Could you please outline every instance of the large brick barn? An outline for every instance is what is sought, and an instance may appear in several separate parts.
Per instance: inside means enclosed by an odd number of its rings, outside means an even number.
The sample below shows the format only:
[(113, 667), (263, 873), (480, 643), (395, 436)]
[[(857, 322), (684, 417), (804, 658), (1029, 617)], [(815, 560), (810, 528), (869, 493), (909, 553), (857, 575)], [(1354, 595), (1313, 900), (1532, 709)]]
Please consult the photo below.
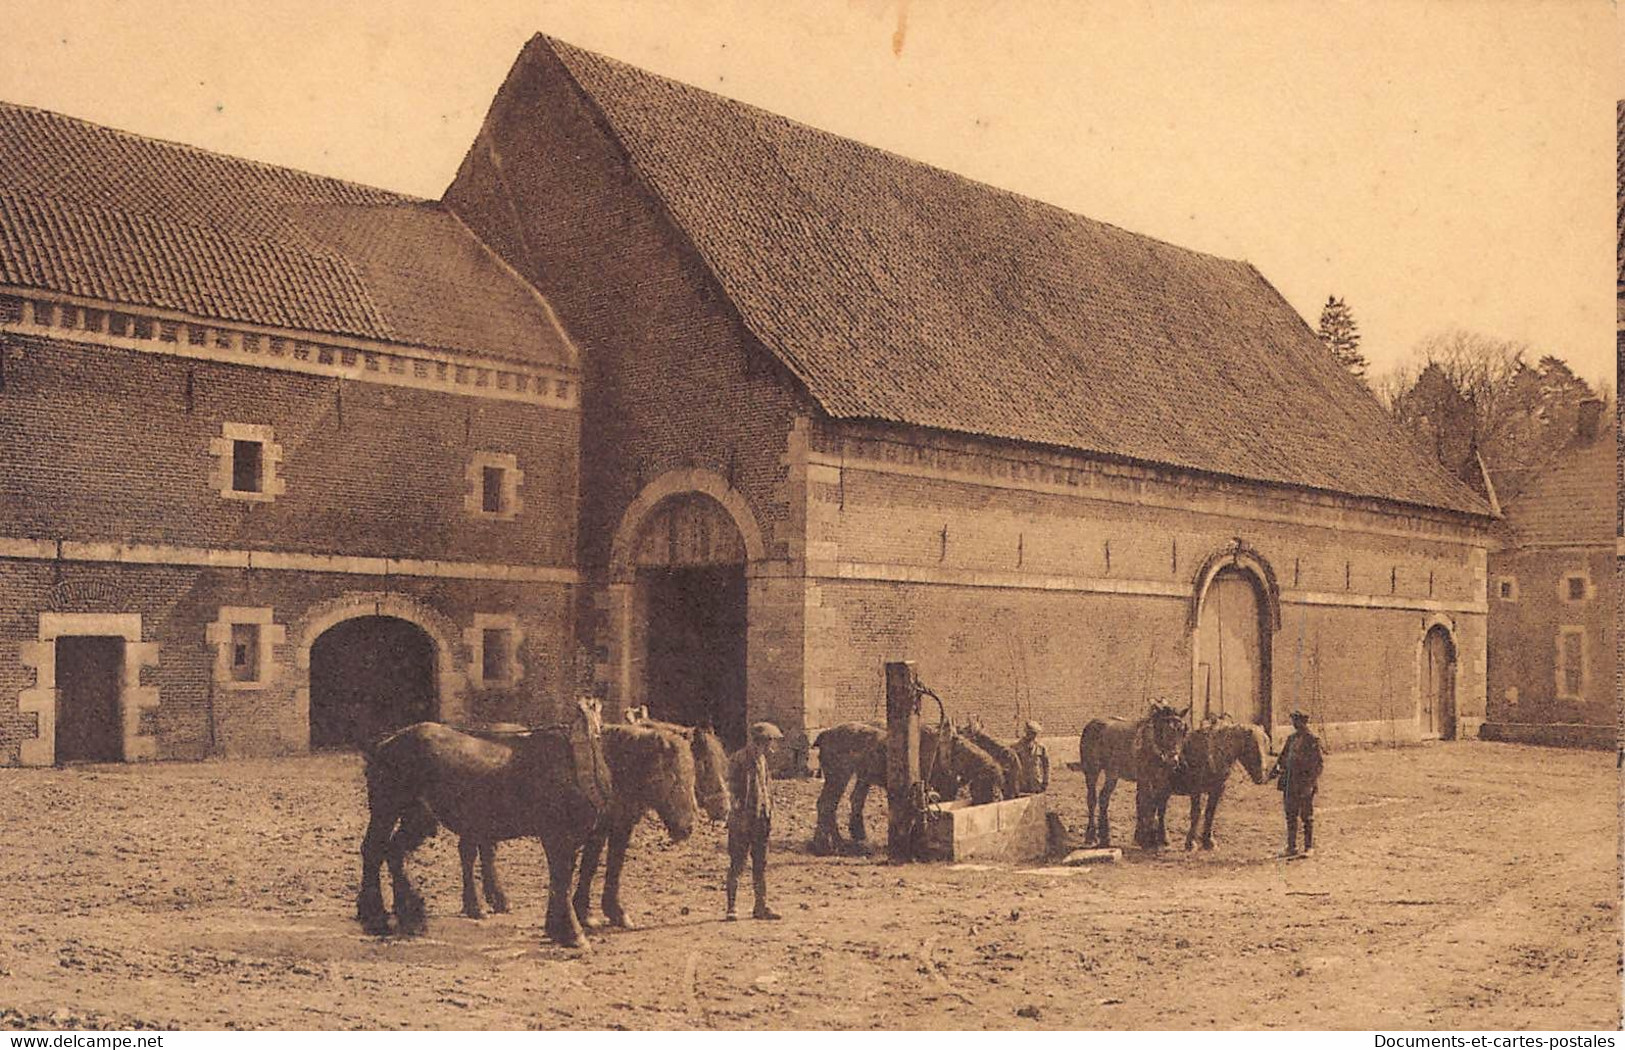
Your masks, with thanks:
[(0, 761), (31, 763), (304, 751), (408, 718), (538, 715), (542, 698), (570, 691), (579, 375), (576, 352), (541, 299), (441, 205), (108, 130), (43, 111), (0, 105), (0, 506)]
[(1443, 737), (1471, 731), (1484, 716), (1486, 504), (1398, 435), (1372, 397), (1332, 361), (1302, 320), (1252, 266), (1177, 248), (800, 124), (539, 36), (515, 64), (444, 201), (551, 301), (584, 351), (581, 570), (597, 598), (589, 629), (610, 696), (687, 718), (708, 710), (726, 726), (764, 715), (801, 732), (882, 712), (882, 661), (908, 657), (959, 713), (979, 712), (1002, 734), (1034, 715), (1053, 733), (1074, 732), (1091, 716), (1137, 712), (1148, 697), (1192, 698), (1198, 708), (1279, 727), (1294, 704), (1308, 707), (1334, 739)]
[[(53, 662), (95, 663), (76, 635), (123, 638), (122, 718), (165, 756), (302, 747), (318, 741), (317, 685), (410, 676), (440, 717), (545, 717), (573, 685), (572, 650), (614, 706), (646, 703), (665, 717), (713, 721), (735, 742), (750, 719), (777, 719), (800, 754), (819, 727), (882, 713), (882, 662), (908, 657), (959, 716), (978, 712), (1001, 735), (1033, 716), (1058, 735), (1164, 696), (1274, 728), (1303, 705), (1334, 741), (1467, 735), (1484, 718), (1487, 505), (1410, 444), (1253, 266), (1179, 248), (859, 144), (539, 36), (522, 51), (452, 185), (438, 204), (119, 135), (34, 111), (8, 109), (0, 146), (29, 160), (0, 176), (0, 273), (6, 305), (0, 455), (0, 741), (23, 761), (49, 761), (52, 712), (73, 709), (89, 671), (65, 678)], [(417, 665), (318, 668), (319, 641), (348, 622), (429, 637)], [(235, 494), (234, 449), (259, 441), (263, 493)], [(237, 685), (239, 638), (259, 641), (265, 689)], [(515, 648), (505, 679), (489, 688), (489, 640)], [(348, 638), (337, 652), (384, 652)]]

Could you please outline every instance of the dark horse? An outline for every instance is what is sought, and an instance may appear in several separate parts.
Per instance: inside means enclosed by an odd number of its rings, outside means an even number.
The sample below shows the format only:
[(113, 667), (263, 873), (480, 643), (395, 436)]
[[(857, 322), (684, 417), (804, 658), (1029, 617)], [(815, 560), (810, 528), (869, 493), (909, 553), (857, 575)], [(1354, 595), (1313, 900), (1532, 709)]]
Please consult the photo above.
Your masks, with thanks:
[(597, 700), (584, 700), (577, 704), (577, 719), (568, 726), (545, 727), (505, 742), (483, 739), (431, 722), (419, 723), (395, 732), (373, 746), (365, 756), (370, 821), (361, 847), (363, 870), (356, 912), (365, 930), (387, 934), (390, 925), (379, 882), (381, 865), (387, 860), (391, 871), (395, 913), (401, 934), (421, 933), (426, 927), (423, 899), (411, 885), (404, 868), (405, 857), (444, 824), (455, 833), (483, 842), (529, 835), (541, 839), (551, 876), (545, 931), (559, 944), (584, 947), (587, 943), (570, 902), (577, 854), (597, 829), (611, 802), (609, 771), (605, 763)]
[[(813, 741), (824, 780), (817, 803), (817, 825), (810, 849), (817, 854), (867, 851), (864, 808), (870, 788), (887, 784), (887, 730), (871, 723), (849, 722), (826, 729)], [(944, 737), (937, 726), (921, 726), (920, 749), (921, 774), (938, 797), (947, 801), (957, 797), (962, 783), (969, 785), (973, 804), (983, 804), (1000, 800), (1005, 773), (998, 762), (981, 749), (949, 728)], [(837, 809), (848, 784), (853, 782), (848, 825), (852, 845), (842, 842), (836, 820)]]
[(1212, 827), (1216, 810), (1222, 798), (1233, 765), (1239, 762), (1255, 784), (1265, 783), (1264, 756), (1268, 750), (1268, 740), (1258, 726), (1234, 724), (1227, 717), (1217, 721), (1211, 720), (1185, 737), (1167, 785), (1168, 794), (1161, 797), (1156, 806), (1158, 831), (1163, 832), (1169, 795), (1186, 795), (1191, 799), (1190, 821), (1184, 849), (1192, 850), (1205, 799), (1206, 804), (1200, 840), (1202, 850), (1214, 849)]
[(1006, 799), (1018, 798), (1021, 767), (1015, 749), (998, 741), (988, 734), (978, 718), (973, 718), (958, 730), (961, 737), (980, 748), (996, 761), (1003, 772), (1002, 792)]
[[(1183, 719), (1189, 708), (1179, 711), (1166, 704), (1155, 703), (1145, 718), (1135, 721), (1117, 718), (1090, 721), (1081, 732), (1079, 748), (1080, 766), (1086, 780), (1088, 799), (1088, 826), (1085, 837), (1085, 845), (1109, 846), (1109, 804), (1118, 780), (1141, 781), (1166, 776), (1174, 764), (1186, 729)], [(1145, 845), (1143, 833), (1145, 821), (1136, 820), (1136, 844)], [(1097, 779), (1102, 773), (1105, 778), (1097, 794)]]
[[(674, 843), (687, 835), (694, 822), (695, 799), (713, 821), (724, 821), (728, 814), (727, 755), (719, 738), (712, 730), (650, 720), (644, 708), (628, 712), (628, 725), (605, 724), (603, 748), (612, 779), (612, 802), (596, 833), (583, 846), (573, 905), (578, 922), (590, 926), (591, 889), (599, 858), (608, 844), (601, 909), (611, 926), (630, 927), (619, 897), (620, 878), (632, 830), (651, 810), (661, 819)], [(495, 912), (507, 911), (508, 903), (498, 883), (495, 866), (496, 842), (476, 842), (468, 837), (460, 838), (464, 914), (474, 919), (482, 916), (475, 888), (474, 857), (479, 856), (486, 900)], [(469, 729), (472, 734), (497, 739), (530, 731), (527, 726), (493, 724)]]

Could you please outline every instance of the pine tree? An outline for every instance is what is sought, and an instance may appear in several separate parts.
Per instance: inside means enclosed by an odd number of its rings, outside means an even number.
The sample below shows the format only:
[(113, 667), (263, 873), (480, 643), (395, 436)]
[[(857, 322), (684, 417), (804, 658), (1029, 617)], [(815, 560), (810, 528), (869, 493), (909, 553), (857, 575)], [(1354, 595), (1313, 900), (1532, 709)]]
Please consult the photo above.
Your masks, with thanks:
[(1351, 312), (1344, 301), (1334, 296), (1329, 296), (1321, 314), (1318, 332), (1320, 338), (1336, 361), (1364, 382), (1369, 367), (1367, 359), (1358, 350), (1361, 337)]

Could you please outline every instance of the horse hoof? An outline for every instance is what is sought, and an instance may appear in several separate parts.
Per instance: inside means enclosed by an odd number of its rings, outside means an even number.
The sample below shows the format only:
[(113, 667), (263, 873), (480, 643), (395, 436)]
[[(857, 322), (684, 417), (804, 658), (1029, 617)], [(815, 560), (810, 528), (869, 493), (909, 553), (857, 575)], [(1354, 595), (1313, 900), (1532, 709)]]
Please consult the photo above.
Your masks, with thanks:
[(381, 937), (389, 936), (392, 931), (389, 917), (385, 916), (370, 916), (359, 919), (363, 932), (369, 935)]
[(873, 855), (873, 849), (866, 841), (853, 841), (846, 845), (843, 853), (848, 856), (867, 857)]
[(472, 908), (465, 906), (462, 913), (466, 917), (473, 920), (481, 920), (485, 917), (483, 911), (477, 906)]
[(403, 917), (399, 919), (397, 931), (398, 935), (404, 937), (414, 937), (424, 935), (427, 931), (427, 921), (422, 918), (410, 919)]
[(1215, 849), (1215, 842), (1212, 840), (1204, 840), (1201, 844), (1201, 849), (1205, 851), (1211, 851)]
[(511, 910), (506, 898), (499, 898), (487, 902), (492, 913), (505, 914)]

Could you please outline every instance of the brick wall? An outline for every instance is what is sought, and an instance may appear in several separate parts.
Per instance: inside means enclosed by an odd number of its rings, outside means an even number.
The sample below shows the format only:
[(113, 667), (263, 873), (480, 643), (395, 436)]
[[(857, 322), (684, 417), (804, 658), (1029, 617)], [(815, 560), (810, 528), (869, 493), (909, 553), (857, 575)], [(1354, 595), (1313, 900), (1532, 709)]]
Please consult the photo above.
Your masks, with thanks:
[[(1588, 722), (1611, 725), (1616, 719), (1616, 561), (1612, 551), (1601, 549), (1564, 551), (1512, 550), (1490, 556), (1489, 699), (1491, 717), (1501, 722)], [(1583, 701), (1565, 700), (1557, 698), (1557, 640), (1560, 626), (1583, 627), (1590, 673)], [(1589, 597), (1575, 603), (1564, 599), (1563, 578), (1570, 573), (1582, 573), (1590, 584)], [(1496, 586), (1499, 579), (1515, 580), (1515, 600), (1500, 599)], [(1516, 689), (1516, 702), (1508, 693)]]
[[(6, 386), (0, 394), (0, 536), (111, 541), (567, 566), (571, 564), (575, 537), (576, 415), (558, 409), (112, 349), (12, 335), (2, 337)], [(284, 457), (277, 470), (287, 490), (270, 503), (224, 500), (210, 480), (217, 465), (208, 448), (227, 422), (270, 425)], [(475, 520), (464, 508), (469, 457), (480, 449), (515, 453), (523, 473), (523, 511), (515, 522)]]
[(1271, 646), (1274, 723), (1283, 724), (1292, 706), (1302, 705), (1323, 723), (1361, 723), (1345, 732), (1370, 738), (1415, 738), (1420, 646), (1433, 617), (1444, 615), (1459, 645), (1457, 710), (1468, 730), (1483, 717), (1485, 636), (1481, 603), (1484, 585), (1483, 537), (1460, 523), (1197, 479), (937, 436), (900, 442), (891, 453), (877, 453), (872, 429), (825, 426), (813, 443), (817, 464), (808, 491), (808, 571), (815, 577), (808, 606), (808, 724), (883, 717), (882, 662), (906, 657), (962, 713), (976, 710), (1005, 732), (1034, 715), (1053, 733), (1075, 733), (1089, 718), (1138, 712), (1148, 697), (1191, 698), (1194, 672), (1189, 620), (1203, 562), (1238, 538), (1273, 569), (1281, 597), (1281, 624)]
[[(562, 585), (288, 572), (50, 562), (0, 559), (0, 762), (17, 762), (20, 743), (34, 733), (33, 719), (18, 713), (18, 693), (34, 685), (34, 672), (16, 658), (21, 646), (37, 638), (41, 611), (141, 614), (142, 640), (159, 644), (159, 665), (143, 670), (141, 684), (158, 688), (159, 706), (147, 715), (161, 758), (199, 758), (211, 754), (270, 754), (303, 750), (308, 739), (306, 723), (297, 708), (295, 690), (308, 684), (308, 667), (299, 667), (298, 655), (319, 635), (320, 623), (339, 615), (401, 614), (426, 624), (433, 640), (447, 647), (437, 658), (437, 672), (450, 686), (442, 716), (476, 720), (548, 721), (560, 716), (575, 687), (571, 620), (572, 588)], [(264, 690), (232, 691), (214, 681), (215, 653), (205, 634), (223, 606), (270, 607), (287, 636), (272, 652), (270, 683)], [(475, 688), (467, 682), (471, 653), (463, 632), (473, 626), (475, 613), (513, 613), (524, 635), (518, 654), (524, 676), (512, 687)]]
[(608, 563), (610, 540), (629, 503), (643, 486), (668, 471), (698, 467), (712, 472), (744, 496), (767, 536), (769, 558), (787, 555), (784, 449), (793, 414), (810, 410), (771, 355), (755, 345), (692, 248), (630, 171), (623, 155), (549, 54), (537, 52), (538, 61), (514, 70), (445, 198), (458, 215), (546, 296), (582, 350), (584, 374), (582, 452), (581, 563), (585, 572), (600, 573)]

